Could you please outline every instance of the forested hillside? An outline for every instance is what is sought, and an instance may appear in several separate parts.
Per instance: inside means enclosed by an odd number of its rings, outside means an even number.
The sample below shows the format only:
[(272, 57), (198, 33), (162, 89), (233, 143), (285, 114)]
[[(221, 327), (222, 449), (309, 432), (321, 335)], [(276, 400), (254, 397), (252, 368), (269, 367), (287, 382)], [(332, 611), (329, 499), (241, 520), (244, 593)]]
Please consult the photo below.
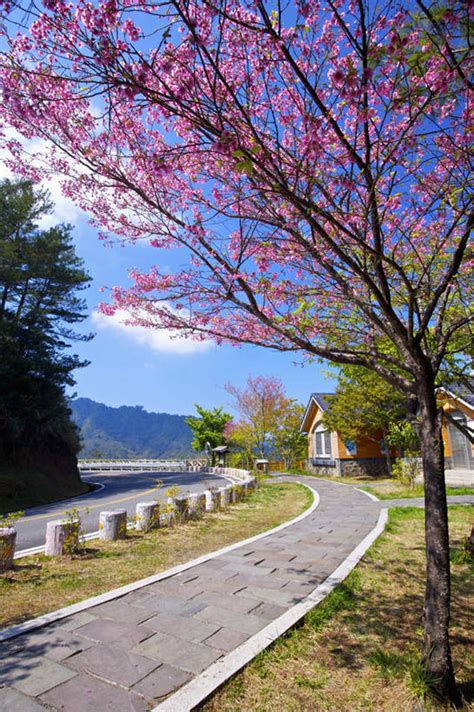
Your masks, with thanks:
[(185, 421), (185, 416), (162, 413), (147, 412), (140, 406), (123, 406), (116, 408), (110, 407), (87, 398), (79, 398), (71, 402), (73, 418), (79, 427), (83, 445), (78, 457), (85, 458), (97, 457), (112, 458), (135, 457), (162, 458), (180, 456), (190, 456), (192, 452), (191, 444), (192, 436), (190, 429)]

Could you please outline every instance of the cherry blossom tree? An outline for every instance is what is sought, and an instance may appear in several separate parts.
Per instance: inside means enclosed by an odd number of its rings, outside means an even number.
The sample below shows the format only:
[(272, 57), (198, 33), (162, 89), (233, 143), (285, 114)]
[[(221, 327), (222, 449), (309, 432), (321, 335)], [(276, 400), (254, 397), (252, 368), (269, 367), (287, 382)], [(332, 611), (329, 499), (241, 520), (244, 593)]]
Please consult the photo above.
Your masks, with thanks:
[(278, 378), (258, 376), (248, 378), (244, 390), (230, 383), (225, 384), (225, 389), (233, 398), (233, 404), (239, 415), (239, 422), (235, 425), (240, 425), (244, 432), (249, 433), (250, 451), (261, 458), (267, 458), (270, 450), (274, 444), (279, 422), (283, 419), (290, 405), (290, 400), (286, 397), (284, 385)]
[[(388, 0), (381, 5), (364, 0), (301, 0), (270, 3), (263, 0), (98, 0), (30, 0), (19, 6), (4, 6), (8, 46), (1, 60), (3, 138), (15, 170), (35, 180), (51, 172), (64, 176), (64, 191), (92, 215), (98, 228), (132, 242), (146, 238), (157, 249), (157, 264), (146, 273), (131, 271), (132, 288), (115, 288), (105, 313), (124, 308), (134, 323), (155, 328), (174, 328), (193, 339), (214, 338), (217, 342), (244, 343), (370, 368), (418, 404), (426, 502), (427, 578), (424, 614), (424, 664), (440, 696), (456, 697), (448, 634), (450, 587), (448, 535), (443, 452), (435, 390), (443, 359), (472, 340), (472, 260), (468, 240), (474, 218), (467, 188), (472, 127), (468, 3), (457, 0)], [(159, 269), (161, 250), (181, 248), (183, 269), (174, 271)], [(52, 148), (35, 159), (24, 151), (34, 137)]]

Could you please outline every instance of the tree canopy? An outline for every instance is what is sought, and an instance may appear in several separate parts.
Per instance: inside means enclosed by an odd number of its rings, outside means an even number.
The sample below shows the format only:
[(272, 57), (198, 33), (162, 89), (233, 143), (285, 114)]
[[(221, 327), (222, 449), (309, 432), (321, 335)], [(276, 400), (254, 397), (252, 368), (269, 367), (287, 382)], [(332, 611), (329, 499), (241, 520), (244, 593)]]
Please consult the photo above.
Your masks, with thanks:
[(380, 431), (386, 437), (391, 425), (407, 417), (407, 404), (406, 399), (401, 392), (396, 390), (374, 372), (363, 368), (345, 365), (340, 368), (337, 388), (334, 396), (329, 399), (327, 409), (324, 415), (324, 425), (331, 431), (337, 431), (341, 436), (343, 440), (356, 440), (362, 436), (376, 437), (380, 438)]
[(239, 415), (239, 420), (229, 423), (226, 428), (226, 436), (230, 443), (242, 451), (249, 467), (253, 465), (255, 457), (282, 459), (288, 468), (298, 458), (305, 457), (307, 445), (306, 437), (299, 432), (303, 408), (287, 396), (284, 384), (276, 377), (248, 377), (245, 388), (241, 389), (229, 383), (224, 388), (233, 397), (235, 407)]
[[(170, 0), (157, 4), (111, 0), (93, 6), (84, 0), (19, 1), (10, 15), (11, 37), (0, 64), (3, 124), (20, 132), (22, 140), (6, 133), (5, 146), (26, 176), (54, 172), (66, 176), (65, 191), (93, 214), (96, 225), (134, 242), (145, 237), (158, 250), (182, 247), (183, 269), (154, 266), (144, 272), (132, 270), (132, 288), (116, 288), (105, 313), (125, 308), (138, 325), (177, 329), (191, 337), (250, 343), (370, 368), (408, 396), (418, 399), (427, 519), (427, 581), (425, 611), (425, 665), (440, 695), (456, 696), (447, 632), (449, 619), (449, 554), (443, 454), (435, 387), (443, 360), (460, 348), (459, 337), (472, 341), (472, 255), (468, 241), (474, 219), (469, 185), (472, 137), (469, 6), (459, 0), (388, 0), (383, 6), (364, 0), (303, 0), (274, 7), (261, 0)], [(37, 165), (25, 151), (25, 140), (37, 136), (49, 141), (51, 152)], [(24, 9), (20, 35), (15, 23)]]
[(231, 420), (231, 415), (223, 411), (222, 407), (218, 407), (211, 409), (206, 409), (195, 403), (195, 407), (199, 417), (192, 416), (186, 417), (186, 423), (191, 429), (193, 435), (192, 446), (195, 451), (204, 451), (208, 443), (213, 448), (225, 444), (225, 437), (224, 433), (226, 424)]

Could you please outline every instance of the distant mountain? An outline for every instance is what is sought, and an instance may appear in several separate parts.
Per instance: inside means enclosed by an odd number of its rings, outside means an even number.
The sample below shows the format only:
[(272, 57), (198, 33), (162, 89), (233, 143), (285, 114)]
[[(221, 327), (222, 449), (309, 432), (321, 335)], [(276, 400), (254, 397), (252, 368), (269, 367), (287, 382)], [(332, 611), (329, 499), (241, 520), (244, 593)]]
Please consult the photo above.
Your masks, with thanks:
[(187, 416), (148, 412), (140, 406), (123, 406), (116, 408), (110, 407), (87, 398), (78, 398), (71, 402), (72, 417), (80, 428), (83, 445), (78, 457), (87, 458), (95, 457), (112, 458), (139, 457), (153, 458), (186, 457), (192, 454), (192, 436), (190, 428), (184, 421)]

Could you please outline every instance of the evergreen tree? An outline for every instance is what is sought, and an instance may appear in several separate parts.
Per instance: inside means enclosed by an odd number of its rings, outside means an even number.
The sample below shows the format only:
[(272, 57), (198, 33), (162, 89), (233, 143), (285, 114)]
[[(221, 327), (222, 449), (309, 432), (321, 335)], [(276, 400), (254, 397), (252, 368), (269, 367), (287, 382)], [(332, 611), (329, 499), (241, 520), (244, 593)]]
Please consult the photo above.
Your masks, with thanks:
[(76, 333), (71, 327), (85, 318), (85, 302), (78, 294), (90, 280), (74, 250), (70, 225), (58, 225), (45, 230), (40, 229), (37, 222), (53, 208), (46, 191), (34, 189), (29, 181), (0, 182), (0, 351), (0, 499), (2, 508), (41, 501), (79, 491), (82, 487), (79, 477), (75, 455), (79, 448), (79, 437), (71, 419), (64, 388), (74, 384), (73, 369), (87, 364), (67, 352), (70, 340), (88, 340), (90, 336)]
[[(225, 444), (225, 437), (224, 432), (226, 424), (231, 420), (231, 415), (222, 411), (222, 407), (207, 410), (196, 404), (195, 407), (199, 417), (191, 416), (186, 418), (186, 423), (190, 427), (193, 434), (192, 448), (196, 451), (202, 451), (206, 448), (207, 444), (212, 448)], [(214, 454), (212, 454), (212, 464), (214, 461)]]

